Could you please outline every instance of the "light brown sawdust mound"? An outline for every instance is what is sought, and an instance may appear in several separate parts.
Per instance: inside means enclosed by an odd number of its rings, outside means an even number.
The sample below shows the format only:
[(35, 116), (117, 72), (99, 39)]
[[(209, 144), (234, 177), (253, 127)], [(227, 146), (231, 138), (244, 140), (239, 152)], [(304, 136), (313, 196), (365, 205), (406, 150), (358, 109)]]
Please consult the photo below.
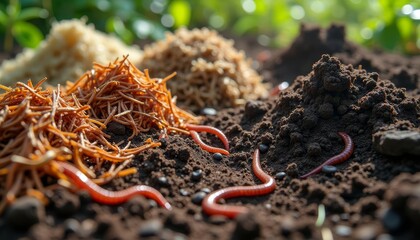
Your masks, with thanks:
[(234, 48), (232, 40), (228, 40), (220, 36), (217, 32), (205, 28), (192, 30), (180, 29), (174, 33), (168, 33), (165, 39), (144, 47), (144, 57), (140, 64), (141, 69), (149, 69), (151, 75), (159, 77), (164, 77), (174, 72), (178, 74), (170, 81), (168, 81), (168, 87), (177, 98), (178, 105), (184, 106), (194, 111), (197, 111), (205, 107), (211, 107), (217, 109), (242, 105), (249, 99), (254, 99), (267, 96), (267, 88), (262, 82), (261, 78), (251, 65), (251, 60), (246, 58), (244, 52)]
[(14, 59), (4, 61), (0, 68), (0, 84), (7, 85), (14, 85), (17, 81), (26, 82), (29, 78), (36, 82), (47, 76), (47, 84), (54, 85), (68, 81), (76, 81), (83, 73), (92, 68), (92, 63), (107, 64), (124, 55), (129, 55), (129, 59), (134, 63), (138, 62), (141, 58), (142, 52), (137, 48), (127, 46), (117, 38), (107, 35), (96, 30), (93, 25), (86, 25), (86, 20), (73, 19), (75, 20), (65, 20), (54, 24), (47, 38), (41, 44), (37, 49), (26, 49)]

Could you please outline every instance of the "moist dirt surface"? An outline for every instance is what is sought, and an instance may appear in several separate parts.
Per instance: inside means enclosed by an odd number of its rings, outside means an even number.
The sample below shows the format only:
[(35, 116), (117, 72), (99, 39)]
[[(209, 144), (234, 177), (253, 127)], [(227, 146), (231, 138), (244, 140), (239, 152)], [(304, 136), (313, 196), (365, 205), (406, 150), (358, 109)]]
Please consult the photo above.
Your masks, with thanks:
[[(170, 135), (159, 148), (148, 150), (137, 156), (132, 164), (139, 169), (134, 175), (116, 179), (104, 187), (108, 189), (119, 190), (138, 184), (146, 184), (159, 190), (173, 206), (173, 211), (165, 210), (152, 201), (142, 197), (135, 197), (128, 202), (117, 206), (102, 205), (92, 201), (86, 192), (74, 192), (60, 188), (48, 192), (49, 203), (45, 207), (26, 199), (16, 202), (28, 210), (18, 215), (9, 208), (0, 220), (0, 239), (256, 239), (416, 239), (420, 234), (420, 157), (416, 151), (406, 152), (401, 150), (396, 156), (387, 155), (380, 149), (382, 137), (390, 131), (419, 132), (420, 117), (419, 82), (420, 71), (418, 58), (386, 53), (369, 51), (346, 40), (343, 26), (333, 26), (326, 30), (304, 26), (300, 34), (289, 48), (275, 51), (270, 57), (262, 59), (260, 70), (273, 85), (286, 81), (291, 83), (290, 87), (267, 99), (250, 101), (243, 107), (221, 110), (215, 115), (204, 117), (203, 124), (217, 127), (225, 133), (230, 143), (230, 155), (219, 158), (201, 149), (188, 135)], [(209, 216), (202, 212), (201, 201), (210, 192), (224, 187), (261, 184), (251, 169), (252, 154), (258, 147), (261, 152), (261, 164), (264, 171), (275, 177), (277, 186), (273, 193), (256, 197), (242, 197), (225, 200), (222, 204), (246, 206), (250, 211), (231, 220), (222, 216)], [(346, 132), (356, 145), (349, 159), (320, 173), (304, 179), (298, 178), (331, 157), (340, 153), (345, 146), (337, 132)], [(128, 128), (112, 123), (107, 130), (115, 143), (126, 139), (132, 134)], [(157, 130), (134, 138), (133, 144), (140, 144), (149, 137), (159, 139)], [(202, 134), (203, 140), (213, 146), (224, 147), (215, 136)], [(319, 215), (325, 213), (324, 221)]]

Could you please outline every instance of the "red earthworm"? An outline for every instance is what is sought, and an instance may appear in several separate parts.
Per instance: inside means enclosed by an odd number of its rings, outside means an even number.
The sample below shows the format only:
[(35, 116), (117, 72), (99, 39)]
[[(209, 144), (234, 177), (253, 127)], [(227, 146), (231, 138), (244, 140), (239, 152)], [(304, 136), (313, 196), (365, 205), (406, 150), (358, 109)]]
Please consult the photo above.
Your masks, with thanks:
[(227, 150), (210, 146), (204, 143), (201, 139), (199, 135), (196, 131), (190, 130), (190, 134), (194, 141), (203, 149), (209, 152), (216, 153), (220, 153), (225, 155), (229, 155), (229, 153)]
[(338, 132), (339, 136), (341, 137), (344, 142), (345, 146), (344, 150), (339, 154), (334, 156), (327, 160), (322, 164), (308, 173), (299, 178), (303, 179), (318, 173), (321, 171), (323, 166), (328, 165), (335, 165), (343, 162), (349, 158), (352, 154), (354, 150), (354, 144), (350, 136), (347, 134), (343, 132)]
[(277, 85), (270, 91), (269, 95), (272, 96), (277, 96), (282, 90), (280, 86), (281, 85)]
[(213, 134), (217, 136), (222, 142), (223, 143), (226, 150), (227, 151), (229, 151), (229, 143), (227, 138), (224, 134), (223, 132), (216, 128), (210, 126), (200, 125), (190, 124), (186, 124), (186, 128), (189, 130), (192, 130), (198, 132), (205, 132)]
[(269, 175), (262, 170), (260, 164), (259, 150), (257, 149), (254, 153), (252, 166), (254, 174), (264, 183), (253, 186), (240, 186), (230, 187), (218, 190), (209, 194), (205, 198), (202, 203), (202, 207), (204, 212), (209, 215), (223, 215), (229, 218), (235, 218), (238, 214), (245, 213), (249, 210), (245, 207), (241, 206), (237, 206), (221, 205), (216, 203), (221, 199), (225, 199), (237, 197), (265, 195), (275, 190), (276, 184), (274, 178)]
[(69, 163), (63, 162), (57, 162), (61, 168), (63, 173), (72, 180), (72, 181), (78, 188), (83, 189), (88, 191), (94, 201), (104, 204), (114, 205), (123, 203), (127, 201), (136, 195), (141, 195), (154, 200), (160, 205), (170, 211), (172, 208), (169, 202), (155, 189), (151, 187), (143, 185), (138, 185), (119, 191), (110, 191), (102, 188), (89, 179), (88, 177), (75, 167)]

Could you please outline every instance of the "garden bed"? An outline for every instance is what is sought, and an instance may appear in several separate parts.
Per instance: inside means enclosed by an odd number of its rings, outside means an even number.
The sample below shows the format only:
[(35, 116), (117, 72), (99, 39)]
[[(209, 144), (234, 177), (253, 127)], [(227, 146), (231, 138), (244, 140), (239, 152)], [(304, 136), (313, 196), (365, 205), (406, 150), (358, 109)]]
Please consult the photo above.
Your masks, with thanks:
[[(136, 157), (131, 166), (138, 169), (136, 174), (114, 180), (104, 187), (111, 189), (122, 189), (141, 183), (158, 189), (172, 205), (173, 210), (169, 211), (140, 196), (116, 207), (94, 203), (86, 192), (74, 193), (63, 188), (55, 190), (48, 197), (50, 202), (39, 216), (39, 222), (25, 230), (17, 230), (8, 220), (7, 212), (0, 220), (0, 236), (5, 239), (24, 237), (32, 239), (81, 239), (133, 239), (137, 238), (182, 239), (332, 239), (369, 239), (413, 239), (420, 234), (420, 178), (419, 151), (411, 151), (419, 142), (418, 137), (412, 148), (405, 149), (399, 145), (413, 144), (412, 138), (390, 145), (399, 156), (390, 156), (381, 148), (391, 131), (419, 133), (420, 102), (419, 95), (420, 59), (367, 50), (346, 40), (342, 26), (334, 26), (326, 30), (315, 27), (304, 27), (290, 48), (275, 51), (268, 57), (261, 57), (260, 70), (266, 81), (274, 85), (287, 81), (291, 86), (268, 98), (249, 101), (244, 106), (224, 109), (205, 117), (204, 124), (216, 127), (225, 133), (230, 143), (230, 155), (219, 158), (199, 148), (191, 138), (181, 135), (169, 135), (166, 143), (157, 148), (147, 150)], [(249, 208), (249, 212), (231, 220), (223, 216), (209, 216), (202, 212), (201, 199), (211, 191), (230, 186), (260, 184), (251, 169), (252, 155), (258, 147), (261, 152), (262, 169), (275, 178), (277, 187), (273, 193), (251, 198), (243, 197), (226, 200), (224, 204), (240, 205)], [(336, 172), (328, 173), (323, 172), (304, 179), (298, 178), (345, 149), (338, 132), (346, 132), (354, 142), (354, 151), (349, 159), (338, 165)], [(115, 143), (131, 137), (131, 129), (118, 125), (106, 131)], [(149, 137), (159, 139), (157, 130), (134, 137), (133, 142), (140, 143)], [(223, 147), (217, 138), (205, 135), (203, 140), (211, 145)], [(32, 217), (21, 217), (23, 222)], [(252, 45), (242, 44), (253, 49)], [(325, 212), (325, 221), (321, 216)]]

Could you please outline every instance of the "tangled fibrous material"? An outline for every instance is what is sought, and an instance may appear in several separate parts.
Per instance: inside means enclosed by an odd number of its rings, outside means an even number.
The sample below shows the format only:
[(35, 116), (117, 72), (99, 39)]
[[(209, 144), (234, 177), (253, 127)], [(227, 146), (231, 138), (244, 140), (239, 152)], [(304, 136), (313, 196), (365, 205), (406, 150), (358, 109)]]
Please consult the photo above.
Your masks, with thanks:
[(233, 48), (233, 41), (224, 39), (216, 32), (205, 28), (192, 30), (180, 29), (173, 34), (168, 32), (166, 39), (144, 47), (144, 56), (140, 64), (141, 68), (148, 69), (151, 74), (160, 77), (164, 77), (174, 72), (178, 73), (173, 80), (169, 81), (168, 85), (180, 106), (186, 106), (193, 111), (197, 111), (205, 107), (211, 107), (217, 109), (236, 106), (244, 104), (249, 99), (254, 99), (267, 96), (267, 87), (261, 82), (261, 78), (258, 74), (251, 66), (251, 61), (245, 57), (244, 53)]
[[(0, 94), (0, 183), (0, 214), (19, 197), (29, 195), (37, 198), (46, 204), (48, 200), (45, 195), (46, 190), (53, 186), (43, 184), (45, 178), (56, 178), (58, 184), (87, 190), (94, 201), (106, 204), (121, 204), (137, 194), (156, 200), (163, 208), (171, 209), (169, 202), (156, 190), (149, 186), (139, 185), (120, 191), (110, 191), (97, 186), (108, 182), (116, 177), (131, 175), (137, 172), (136, 167), (126, 168), (136, 155), (150, 148), (161, 146), (161, 142), (155, 142), (149, 137), (142, 146), (131, 147), (131, 142), (112, 143), (107, 140), (111, 137), (103, 131), (111, 121), (132, 127), (133, 133), (129, 140), (155, 127), (161, 131), (159, 138), (167, 138), (170, 133), (181, 133), (189, 135), (203, 150), (229, 155), (229, 144), (227, 138), (220, 130), (210, 126), (196, 125), (200, 119), (176, 106), (166, 83), (174, 74), (168, 76), (162, 79), (150, 77), (147, 70), (143, 72), (135, 67), (125, 56), (122, 60), (116, 60), (106, 65), (94, 64), (94, 67), (75, 82), (62, 89), (59, 84), (55, 89), (51, 87), (43, 89), (42, 85), (46, 78), (34, 85), (30, 79), (25, 83), (17, 82), (13, 88), (0, 84), (0, 88), (6, 93)], [(200, 139), (198, 132), (206, 132), (216, 135), (223, 143), (225, 149), (209, 146)], [(126, 147), (120, 147), (123, 143)]]
[(109, 136), (102, 131), (103, 124), (89, 117), (86, 113), (90, 106), (81, 104), (75, 96), (63, 94), (59, 86), (56, 90), (44, 89), (40, 87), (45, 79), (34, 86), (30, 80), (26, 84), (19, 81), (13, 89), (0, 84), (0, 89), (7, 91), (0, 95), (0, 180), (4, 183), (0, 187), (0, 215), (6, 206), (14, 202), (16, 198), (26, 195), (31, 195), (46, 203), (47, 199), (44, 194), (49, 187), (42, 179), (48, 176), (61, 180), (69, 181), (60, 169), (59, 162), (71, 162), (86, 178), (90, 178), (95, 184), (105, 184), (115, 177), (128, 175), (136, 172), (135, 168), (124, 169), (132, 160), (135, 155), (150, 148), (159, 147), (160, 143), (148, 139), (143, 146), (133, 147), (128, 143), (123, 149), (116, 144), (108, 142)]
[(168, 81), (174, 74), (167, 76), (163, 79), (150, 77), (147, 71), (143, 72), (135, 67), (125, 56), (122, 60), (117, 60), (107, 65), (94, 64), (94, 68), (82, 76), (79, 80), (74, 83), (70, 83), (66, 94), (75, 94), (82, 105), (85, 104), (90, 106), (88, 112), (91, 117), (105, 125), (112, 121), (131, 127), (132, 133), (131, 139), (142, 132), (148, 132), (151, 128), (156, 127), (162, 131), (163, 137), (169, 133), (174, 132), (189, 134), (185, 125), (188, 123), (198, 123), (199, 119), (187, 112), (176, 106), (169, 90), (166, 85)]
[(0, 84), (10, 86), (14, 85), (17, 82), (24, 82), (29, 79), (38, 80), (47, 77), (47, 83), (52, 86), (69, 81), (76, 81), (83, 73), (92, 68), (92, 63), (106, 64), (113, 61), (120, 56), (128, 54), (135, 64), (141, 57), (142, 52), (137, 48), (127, 46), (118, 39), (95, 30), (93, 25), (86, 25), (85, 21), (75, 19), (62, 21), (54, 24), (48, 37), (41, 44), (37, 49), (26, 49), (14, 59), (4, 61), (0, 68)]

